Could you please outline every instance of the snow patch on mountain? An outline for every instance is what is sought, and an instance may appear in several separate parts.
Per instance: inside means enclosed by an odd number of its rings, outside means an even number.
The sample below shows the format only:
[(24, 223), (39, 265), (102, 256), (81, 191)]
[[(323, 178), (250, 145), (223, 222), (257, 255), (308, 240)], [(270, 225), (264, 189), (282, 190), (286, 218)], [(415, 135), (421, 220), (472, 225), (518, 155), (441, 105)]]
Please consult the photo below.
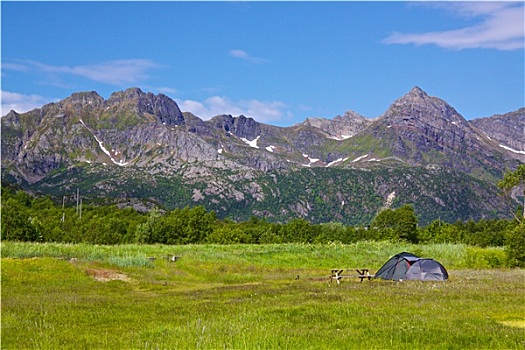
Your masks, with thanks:
[(344, 162), (349, 159), (347, 158), (340, 158), (327, 164), (326, 167), (329, 167), (338, 163)]
[(333, 139), (338, 141), (342, 141), (352, 137), (354, 135), (340, 135), (336, 136), (329, 136), (330, 139)]
[(313, 164), (319, 161), (321, 159), (315, 158), (308, 157), (310, 156), (306, 154), (303, 154), (303, 157), (307, 158), (309, 162), (308, 164), (303, 164), (303, 166), (305, 166), (309, 167)]
[(514, 153), (521, 154), (525, 154), (525, 151), (522, 151), (516, 150), (502, 144), (499, 144), (500, 147), (505, 149)]
[(367, 154), (359, 157), (358, 157), (352, 161), (354, 163), (359, 161), (367, 157), (369, 155)]
[(257, 143), (260, 137), (260, 135), (253, 140), (251, 140), (251, 141), (245, 138), (242, 138), (240, 139), (251, 147), (253, 148), (257, 148), (258, 150), (259, 146), (258, 147)]
[[(124, 162), (123, 160), (117, 161), (113, 158), (111, 154), (104, 146), (102, 141), (93, 133), (89, 129), (83, 121), (84, 120), (80, 119), (81, 124), (90, 132), (98, 143), (102, 151), (110, 158), (113, 163), (119, 166), (124, 166), (128, 164), (130, 163), (128, 162)], [(115, 153), (118, 154), (118, 152)]]

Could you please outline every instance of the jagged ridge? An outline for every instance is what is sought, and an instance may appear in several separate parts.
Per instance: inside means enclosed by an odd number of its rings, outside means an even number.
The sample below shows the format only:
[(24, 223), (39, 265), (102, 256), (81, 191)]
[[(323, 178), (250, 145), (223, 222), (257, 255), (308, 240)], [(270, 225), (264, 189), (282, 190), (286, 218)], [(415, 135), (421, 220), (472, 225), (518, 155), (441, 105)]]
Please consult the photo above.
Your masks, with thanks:
[[(124, 187), (104, 185), (104, 173), (120, 168), (117, 177), (139, 178), (152, 185), (177, 176), (182, 187), (186, 186), (191, 203), (203, 202), (212, 207), (233, 209), (226, 201), (243, 204), (247, 197), (255, 199), (248, 207), (278, 194), (280, 190), (261, 180), (265, 173), (292, 174), (305, 167), (354, 169), (414, 167), (439, 168), (495, 182), (506, 169), (512, 169), (517, 161), (514, 147), (521, 151), (523, 145), (513, 143), (504, 148), (499, 143), (506, 129), (489, 135), (490, 122), (467, 122), (455, 109), (439, 98), (429, 96), (416, 86), (409, 93), (395, 101), (381, 117), (371, 120), (351, 111), (332, 119), (310, 118), (304, 122), (290, 127), (279, 127), (263, 124), (244, 116), (219, 115), (206, 122), (188, 112), (181, 112), (175, 101), (162, 94), (145, 93), (136, 88), (114, 93), (106, 100), (94, 92), (76, 93), (62, 101), (22, 114), (12, 111), (2, 118), (2, 177), (42, 190), (57, 186), (52, 180), (66, 173), (71, 176), (71, 169), (83, 169), (83, 174), (97, 183), (95, 194), (102, 195), (120, 189), (123, 197), (140, 195)], [(293, 209), (281, 209), (289, 215), (305, 215), (314, 210), (311, 205), (304, 206), (296, 202)], [(522, 120), (524, 114), (522, 109), (505, 116), (506, 120)], [(326, 198), (329, 207), (337, 208), (337, 199)], [(169, 204), (169, 193), (161, 194), (159, 200)], [(384, 197), (386, 190), (377, 188), (375, 194)], [(345, 186), (349, 185), (325, 182), (326, 186)], [(252, 207), (254, 213), (263, 213), (264, 209)], [(423, 200), (419, 198), (404, 198), (406, 202)], [(479, 185), (477, 195), (483, 197), (482, 191)], [(496, 116), (490, 120), (500, 121)], [(64, 180), (59, 186), (67, 185)]]

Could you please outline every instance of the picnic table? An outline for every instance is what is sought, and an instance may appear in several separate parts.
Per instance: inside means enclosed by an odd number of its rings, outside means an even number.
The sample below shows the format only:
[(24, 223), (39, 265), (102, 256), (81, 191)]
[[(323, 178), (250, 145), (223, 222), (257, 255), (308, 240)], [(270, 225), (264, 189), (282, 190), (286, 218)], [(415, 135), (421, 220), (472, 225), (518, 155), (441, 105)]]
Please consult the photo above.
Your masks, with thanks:
[[(331, 270), (330, 281), (331, 284), (334, 279), (337, 281), (337, 284), (340, 284), (340, 280), (344, 278), (359, 278), (361, 283), (365, 279), (371, 280), (370, 279), (375, 276), (370, 274), (369, 268), (357, 268), (349, 269), (335, 268)], [(349, 274), (354, 272), (353, 271), (357, 272), (357, 274)]]

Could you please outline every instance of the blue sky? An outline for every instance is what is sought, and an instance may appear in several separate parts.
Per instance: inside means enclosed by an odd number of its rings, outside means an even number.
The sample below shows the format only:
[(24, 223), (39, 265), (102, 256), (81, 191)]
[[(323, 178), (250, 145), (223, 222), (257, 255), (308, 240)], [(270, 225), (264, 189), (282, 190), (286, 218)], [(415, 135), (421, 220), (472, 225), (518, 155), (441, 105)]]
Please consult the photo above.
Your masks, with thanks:
[(286, 126), (300, 122), (309, 117), (332, 118), (350, 109), (370, 118), (382, 115), (392, 102), (417, 85), (430, 95), (443, 98), (468, 119), (509, 112), (524, 106), (524, 2), (165, 2), (11, 2), (1, 1), (1, 64), (2, 116), (11, 109), (22, 112), (68, 97), (74, 92), (95, 90), (105, 98), (129, 87), (139, 87), (145, 92), (163, 93), (176, 100), (183, 111), (190, 111), (205, 120), (222, 113), (250, 116), (261, 122)]

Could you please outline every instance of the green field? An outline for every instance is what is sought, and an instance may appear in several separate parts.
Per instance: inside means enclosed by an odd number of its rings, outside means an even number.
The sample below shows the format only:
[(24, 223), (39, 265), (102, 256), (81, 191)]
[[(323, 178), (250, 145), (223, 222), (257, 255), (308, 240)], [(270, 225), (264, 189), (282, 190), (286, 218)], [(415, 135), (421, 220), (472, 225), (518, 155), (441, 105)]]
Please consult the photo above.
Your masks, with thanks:
[[(106, 246), (2, 242), (2, 261), (1, 349), (316, 349), (323, 348), (346, 349), (519, 349), (525, 347), (525, 270), (493, 268), (505, 259), (504, 250), (497, 248), (475, 248), (462, 245), (416, 245), (379, 242), (361, 242), (350, 245), (188, 245), (184, 246), (140, 245)], [(327, 283), (330, 269), (337, 267), (369, 267), (374, 272), (391, 256), (403, 250), (438, 260), (448, 269), (451, 278), (446, 282), (406, 282), (344, 280), (340, 285)], [(181, 257), (175, 262), (166, 260), (171, 254)]]

